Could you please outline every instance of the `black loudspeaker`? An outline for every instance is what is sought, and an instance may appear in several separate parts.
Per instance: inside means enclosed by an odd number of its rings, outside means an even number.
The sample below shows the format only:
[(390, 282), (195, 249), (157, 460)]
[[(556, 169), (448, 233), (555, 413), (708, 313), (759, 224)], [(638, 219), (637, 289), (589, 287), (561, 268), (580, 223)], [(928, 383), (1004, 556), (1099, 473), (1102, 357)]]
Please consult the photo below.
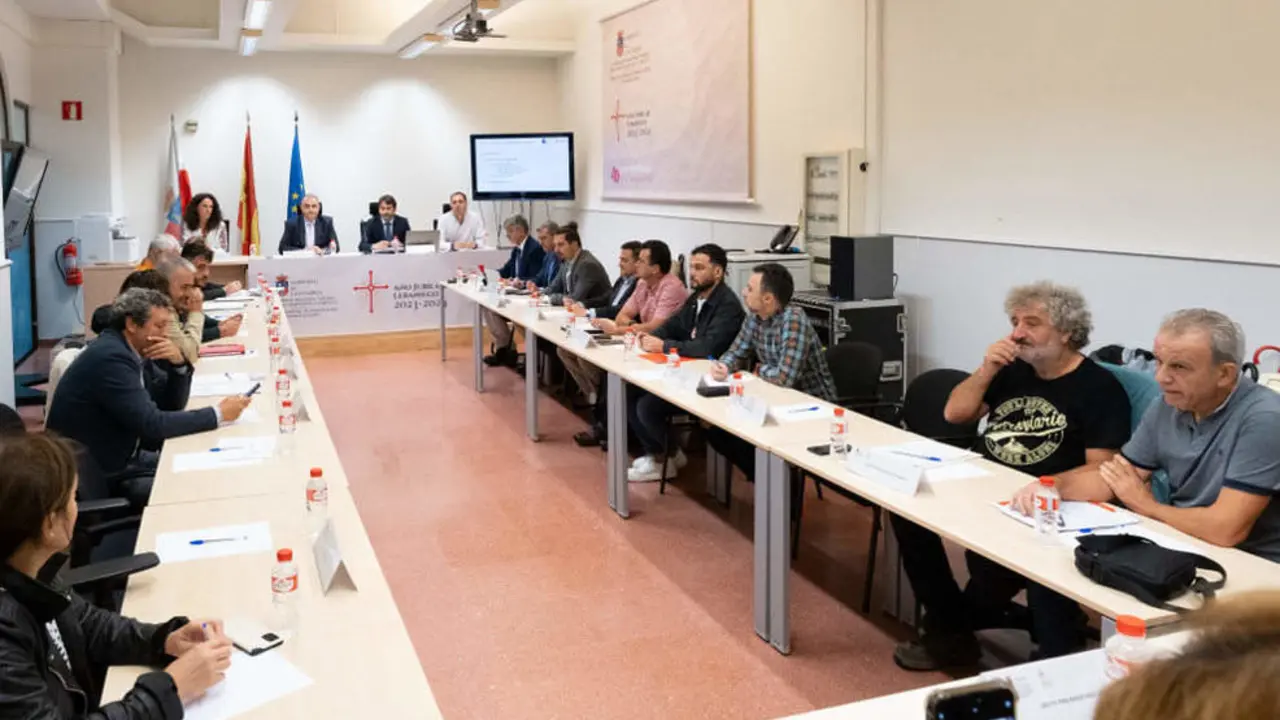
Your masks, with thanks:
[(890, 299), (894, 297), (894, 237), (886, 235), (843, 237), (830, 236), (831, 255), (829, 292), (832, 296), (842, 301), (853, 301)]

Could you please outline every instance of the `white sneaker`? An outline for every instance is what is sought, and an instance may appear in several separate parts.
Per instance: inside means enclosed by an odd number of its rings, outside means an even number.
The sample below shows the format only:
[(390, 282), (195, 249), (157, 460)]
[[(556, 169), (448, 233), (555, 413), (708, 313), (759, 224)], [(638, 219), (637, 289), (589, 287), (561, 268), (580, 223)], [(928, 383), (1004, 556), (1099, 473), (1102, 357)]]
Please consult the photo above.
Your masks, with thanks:
[(676, 470), (680, 470), (687, 466), (688, 460), (686, 456), (681, 449), (677, 449), (676, 453), (669, 464), (671, 466)]
[(642, 455), (635, 459), (630, 466), (631, 469), (640, 468), (647, 460), (649, 465), (656, 464), (652, 455)]
[(661, 476), (661, 469), (653, 457), (646, 455), (641, 458), (640, 461), (628, 470), (628, 482), (654, 482), (659, 480)]

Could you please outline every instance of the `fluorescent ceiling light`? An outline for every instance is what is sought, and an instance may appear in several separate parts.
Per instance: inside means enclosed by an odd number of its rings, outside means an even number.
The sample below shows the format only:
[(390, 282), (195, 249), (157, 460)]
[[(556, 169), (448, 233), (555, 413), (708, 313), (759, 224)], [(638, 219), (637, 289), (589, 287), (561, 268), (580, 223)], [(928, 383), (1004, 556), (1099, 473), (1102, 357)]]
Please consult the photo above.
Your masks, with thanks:
[(477, 4), (477, 8), (482, 16), (487, 17), (501, 9), (501, 0), (478, 0)]
[(240, 41), (240, 54), (247, 57), (255, 54), (259, 40), (262, 35), (262, 30), (246, 29), (242, 29)]
[(440, 44), (445, 38), (441, 35), (433, 33), (429, 33), (422, 36), (403, 48), (399, 53), (400, 59), (412, 59), (416, 58), (428, 50)]
[(266, 20), (270, 10), (272, 0), (249, 0), (246, 8), (245, 27), (249, 29), (262, 30), (265, 26)]

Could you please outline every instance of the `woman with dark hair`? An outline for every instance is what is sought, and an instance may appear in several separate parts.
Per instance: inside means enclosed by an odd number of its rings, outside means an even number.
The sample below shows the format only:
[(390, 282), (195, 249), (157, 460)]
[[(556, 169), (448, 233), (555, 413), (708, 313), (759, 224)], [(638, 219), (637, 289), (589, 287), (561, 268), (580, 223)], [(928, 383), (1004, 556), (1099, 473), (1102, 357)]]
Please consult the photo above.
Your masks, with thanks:
[[(76, 595), (51, 584), (66, 557), (61, 554), (70, 544), (77, 517), (75, 456), (66, 442), (41, 432), (0, 439), (0, 668), (0, 717), (103, 720), (176, 720), (184, 716), (183, 704), (196, 699), (221, 680), (230, 663), (231, 645), (217, 620), (192, 621), (178, 616), (160, 625), (145, 624), (90, 605)], [(166, 665), (165, 670), (143, 674), (121, 700), (100, 706), (99, 671), (113, 665)]]
[(186, 208), (183, 218), (183, 244), (200, 240), (210, 247), (225, 252), (229, 252), (229, 242), (220, 207), (215, 197), (208, 193), (201, 193), (194, 196)]

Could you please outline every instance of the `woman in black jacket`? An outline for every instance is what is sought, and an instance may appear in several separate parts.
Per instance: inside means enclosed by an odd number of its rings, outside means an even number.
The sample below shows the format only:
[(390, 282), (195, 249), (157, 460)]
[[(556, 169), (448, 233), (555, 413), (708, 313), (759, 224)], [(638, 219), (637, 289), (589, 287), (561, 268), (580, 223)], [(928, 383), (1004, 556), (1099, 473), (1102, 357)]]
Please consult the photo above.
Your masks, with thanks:
[[(60, 553), (69, 545), (77, 515), (75, 496), (77, 480), (73, 453), (64, 441), (40, 433), (0, 439), (0, 558), (5, 559), (0, 568), (0, 717), (46, 720), (177, 720), (183, 716), (183, 703), (195, 699), (221, 680), (230, 662), (231, 647), (216, 621), (191, 622), (178, 616), (161, 625), (144, 624), (98, 608), (49, 584), (65, 558)], [(113, 665), (167, 665), (167, 670), (143, 674), (121, 701), (100, 705), (101, 690), (95, 678), (101, 670)]]

